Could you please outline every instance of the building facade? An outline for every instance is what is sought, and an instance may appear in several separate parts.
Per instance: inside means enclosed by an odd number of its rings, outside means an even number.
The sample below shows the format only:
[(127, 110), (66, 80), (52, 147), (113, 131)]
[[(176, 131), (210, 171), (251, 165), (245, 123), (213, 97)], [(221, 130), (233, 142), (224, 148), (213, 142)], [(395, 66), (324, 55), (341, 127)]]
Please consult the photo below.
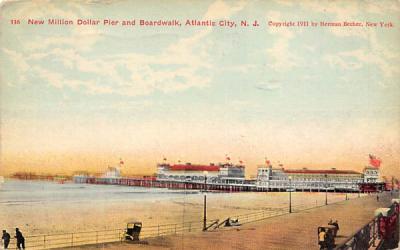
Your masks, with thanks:
[(212, 163), (208, 165), (201, 165), (188, 163), (184, 164), (173, 164), (163, 163), (157, 165), (157, 180), (164, 181), (176, 181), (187, 182), (202, 183), (205, 181), (208, 183), (233, 184), (243, 184), (245, 180), (245, 166), (241, 165), (236, 165), (228, 163), (221, 163), (217, 165)]
[(370, 166), (366, 166), (368, 167), (365, 167), (363, 172), (364, 174), (363, 179), (364, 177), (364, 183), (375, 183), (379, 182), (379, 168), (374, 167)]
[(319, 191), (323, 190), (336, 191), (359, 191), (361, 184), (366, 182), (373, 183), (379, 182), (379, 169), (372, 167), (366, 167), (362, 173), (351, 170), (338, 170), (334, 168), (327, 170), (311, 170), (306, 168), (300, 169), (294, 169), (274, 168), (270, 165), (268, 166), (262, 166), (258, 167), (257, 178), (257, 189), (262, 190), (283, 190), (287, 189), (305, 191)]

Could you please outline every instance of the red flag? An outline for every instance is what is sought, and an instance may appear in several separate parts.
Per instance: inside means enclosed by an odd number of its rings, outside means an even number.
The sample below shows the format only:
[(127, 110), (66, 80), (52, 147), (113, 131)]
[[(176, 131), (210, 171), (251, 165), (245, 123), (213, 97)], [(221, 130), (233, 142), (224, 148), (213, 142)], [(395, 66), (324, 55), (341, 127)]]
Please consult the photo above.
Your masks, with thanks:
[(240, 162), (238, 163), (243, 164), (243, 161), (241, 160), (238, 161)]
[(266, 157), (265, 161), (266, 160), (265, 162), (267, 166), (270, 166), (270, 162)]
[(124, 163), (124, 162), (121, 158), (120, 160), (120, 165), (123, 165)]
[(231, 160), (229, 156), (227, 154), (226, 156), (226, 160), (229, 161)]
[(373, 155), (370, 154), (369, 156), (370, 160), (370, 165), (376, 168), (379, 168), (381, 163), (381, 160), (377, 158)]

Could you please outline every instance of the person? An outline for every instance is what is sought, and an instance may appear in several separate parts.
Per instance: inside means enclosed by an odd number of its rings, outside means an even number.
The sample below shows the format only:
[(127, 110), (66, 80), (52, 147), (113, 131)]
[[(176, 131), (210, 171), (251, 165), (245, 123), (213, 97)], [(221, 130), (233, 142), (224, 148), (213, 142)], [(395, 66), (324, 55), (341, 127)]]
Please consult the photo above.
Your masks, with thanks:
[(379, 195), (377, 193), (376, 199), (378, 203), (379, 201)]
[(8, 249), (8, 247), (10, 240), (10, 235), (5, 231), (7, 230), (3, 230), (2, 241), (3, 239), (4, 249)]
[(331, 218), (330, 221), (329, 220), (328, 225), (331, 225), (335, 227), (335, 230), (333, 232), (333, 237), (336, 237), (337, 236), (337, 232), (339, 229), (338, 221), (337, 220), (333, 221)]
[(333, 233), (329, 233), (329, 231), (328, 231), (325, 236), (325, 248), (329, 250), (333, 250), (335, 246)]
[(17, 239), (17, 249), (25, 249), (25, 240), (22, 234), (19, 229), (20, 228), (16, 228), (16, 234), (15, 238)]
[(338, 230), (339, 232), (339, 225), (337, 220), (336, 220), (332, 223), (333, 227), (334, 225), (336, 229), (334, 232), (334, 237), (338, 236), (337, 235)]
[(225, 221), (225, 225), (223, 226), (227, 227), (230, 227), (231, 225), (231, 219), (229, 218)]
[(325, 242), (326, 238), (326, 233), (324, 228), (322, 228), (318, 235), (319, 241), (320, 249), (325, 249), (326, 245), (325, 243), (327, 242)]

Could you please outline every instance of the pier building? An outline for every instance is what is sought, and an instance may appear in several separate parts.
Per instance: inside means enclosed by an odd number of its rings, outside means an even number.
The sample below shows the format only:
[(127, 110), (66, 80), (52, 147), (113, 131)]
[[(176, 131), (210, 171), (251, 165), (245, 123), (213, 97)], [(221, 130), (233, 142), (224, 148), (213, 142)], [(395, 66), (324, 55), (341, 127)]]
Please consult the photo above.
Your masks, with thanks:
[(374, 184), (379, 183), (379, 169), (375, 167), (369, 166), (365, 167), (362, 173), (351, 170), (340, 170), (333, 168), (326, 170), (313, 170), (305, 168), (299, 169), (295, 169), (273, 168), (271, 164), (267, 166), (258, 166), (256, 188), (262, 190), (291, 189), (305, 191), (318, 191), (322, 190), (341, 191), (359, 191), (365, 183)]
[(198, 165), (189, 163), (183, 164), (175, 164), (163, 163), (157, 165), (157, 180), (164, 181), (178, 181), (187, 182), (202, 183), (205, 181), (208, 183), (233, 184), (243, 184), (245, 181), (245, 166), (241, 165), (236, 165), (229, 163), (220, 163), (217, 165), (211, 163), (208, 165)]
[(215, 164), (211, 163), (207, 165), (203, 164), (182, 163), (174, 164), (167, 163), (165, 158), (163, 163), (157, 164), (157, 172), (155, 176), (130, 177), (123, 177), (120, 170), (123, 165), (122, 159), (117, 167), (109, 167), (106, 173), (100, 177), (91, 176), (83, 174), (74, 176), (74, 182), (81, 183), (106, 184), (169, 188), (184, 189), (200, 189), (234, 191), (299, 191), (352, 192), (375, 192), (387, 189), (388, 185), (380, 180), (379, 168), (381, 161), (374, 156), (370, 154), (370, 164), (364, 168), (362, 172), (358, 172), (353, 170), (344, 170), (333, 168), (321, 170), (317, 170), (305, 168), (299, 169), (286, 169), (280, 164), (276, 169), (267, 159), (265, 165), (258, 167), (256, 179), (245, 179), (245, 167), (240, 160), (240, 164), (231, 164), (227, 156), (227, 162)]

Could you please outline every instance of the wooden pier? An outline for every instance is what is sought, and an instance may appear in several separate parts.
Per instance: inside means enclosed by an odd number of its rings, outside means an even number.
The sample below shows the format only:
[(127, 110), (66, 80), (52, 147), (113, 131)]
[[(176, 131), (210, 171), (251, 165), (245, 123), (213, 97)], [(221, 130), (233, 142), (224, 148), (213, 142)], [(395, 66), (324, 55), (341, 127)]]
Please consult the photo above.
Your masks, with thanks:
[(201, 190), (224, 191), (234, 192), (253, 191), (257, 191), (256, 184), (227, 184), (213, 183), (195, 182), (175, 181), (157, 180), (154, 178), (143, 179), (139, 178), (111, 178), (89, 177), (83, 177), (75, 176), (73, 180), (77, 183), (112, 185), (134, 186), (143, 187), (163, 188), (174, 189), (186, 189)]
[[(111, 178), (79, 176), (74, 176), (73, 180), (76, 183), (107, 185), (113, 185), (132, 186), (154, 188), (166, 188), (170, 189), (193, 190), (202, 190), (228, 192), (287, 192), (288, 188), (271, 188), (257, 187), (255, 183), (247, 183), (241, 184), (229, 183), (223, 184), (224, 183), (194, 182), (170, 180), (159, 180), (154, 177), (140, 178), (129, 178), (125, 177), (119, 178)], [(310, 192), (338, 192), (353, 193), (358, 191), (350, 190), (341, 190), (335, 189), (321, 190), (320, 188), (310, 189), (292, 188), (291, 191)]]

